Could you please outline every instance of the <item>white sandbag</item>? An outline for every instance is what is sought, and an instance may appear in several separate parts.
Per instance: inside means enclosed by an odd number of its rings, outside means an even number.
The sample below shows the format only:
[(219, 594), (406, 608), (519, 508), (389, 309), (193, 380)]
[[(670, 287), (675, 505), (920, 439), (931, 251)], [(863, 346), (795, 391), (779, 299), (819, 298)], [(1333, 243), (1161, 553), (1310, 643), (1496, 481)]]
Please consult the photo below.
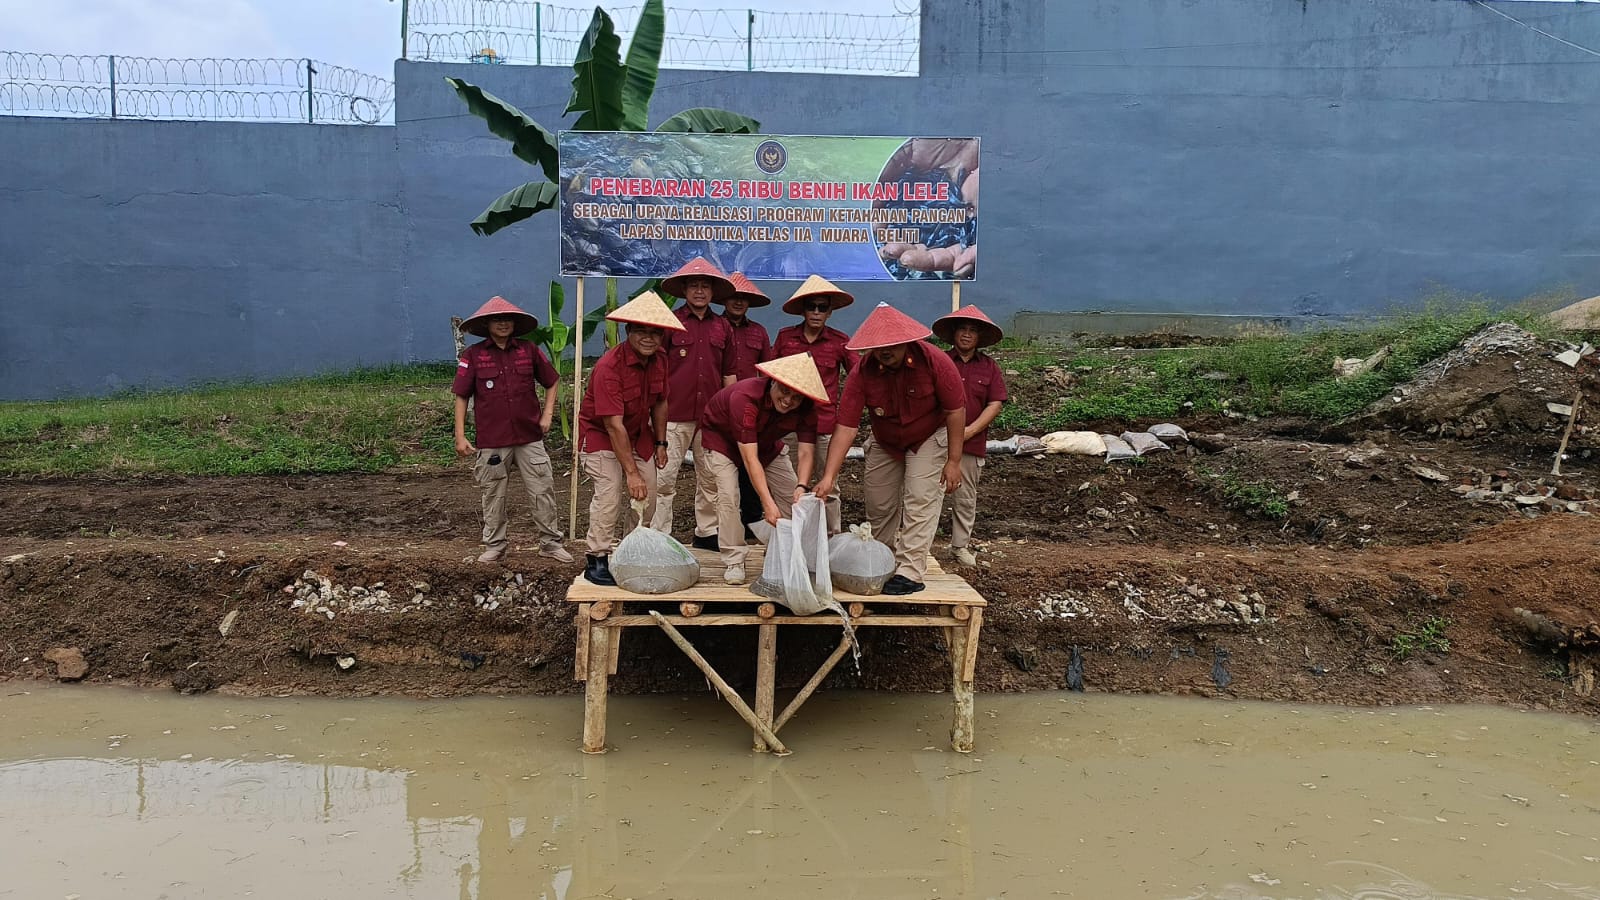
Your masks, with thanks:
[(1099, 436), (1105, 445), (1105, 460), (1108, 462), (1139, 457), (1138, 452), (1126, 441), (1121, 436), (1107, 434)]
[(1171, 450), (1170, 446), (1153, 434), (1146, 432), (1134, 432), (1130, 431), (1122, 433), (1121, 438), (1129, 444), (1137, 455), (1141, 456), (1153, 452)]
[(1066, 453), (1085, 455), (1099, 455), (1106, 452), (1106, 447), (1101, 435), (1094, 432), (1080, 431), (1059, 431), (1046, 434), (1040, 439), (1047, 453), (1056, 454)]
[(834, 588), (848, 593), (866, 596), (877, 595), (894, 573), (896, 565), (892, 549), (873, 538), (870, 523), (860, 523), (831, 538), (828, 543), (828, 562)]
[(1163, 423), (1150, 426), (1146, 431), (1165, 442), (1180, 441), (1187, 442), (1188, 438), (1187, 432), (1180, 426), (1170, 423)]
[[(641, 594), (665, 594), (684, 590), (694, 585), (699, 579), (700, 565), (691, 552), (669, 534), (655, 531), (642, 523), (622, 540), (610, 556), (610, 570), (618, 585), (628, 591)], [(634, 500), (633, 507), (636, 513), (642, 513), (642, 503)]]
[[(762, 573), (750, 586), (751, 593), (776, 600), (798, 615), (810, 615), (829, 608), (843, 615), (843, 608), (833, 599), (829, 566), (826, 512), (823, 500), (809, 494), (794, 505), (791, 518), (780, 519), (767, 546)], [(815, 559), (815, 574), (808, 570), (807, 558)]]

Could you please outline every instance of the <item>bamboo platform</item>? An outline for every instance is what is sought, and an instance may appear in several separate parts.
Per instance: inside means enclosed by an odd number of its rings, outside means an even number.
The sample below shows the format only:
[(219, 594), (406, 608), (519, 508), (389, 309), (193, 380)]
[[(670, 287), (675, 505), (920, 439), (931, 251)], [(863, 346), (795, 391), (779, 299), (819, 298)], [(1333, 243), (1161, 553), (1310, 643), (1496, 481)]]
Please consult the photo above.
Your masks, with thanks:
[[(776, 735), (849, 651), (848, 638), (842, 637), (838, 646), (784, 710), (774, 715), (778, 627), (830, 626), (843, 629), (837, 616), (830, 612), (801, 617), (750, 592), (748, 585), (725, 585), (724, 568), (716, 552), (692, 549), (702, 569), (698, 583), (685, 591), (663, 595), (637, 595), (621, 588), (593, 585), (579, 575), (568, 590), (567, 601), (576, 605), (577, 646), (574, 677), (585, 682), (584, 752), (604, 753), (609, 676), (618, 672), (622, 634), (630, 627), (659, 627), (709, 678), (722, 696), (752, 728), (757, 752), (790, 752)], [(920, 627), (945, 629), (950, 665), (953, 703), (952, 748), (963, 753), (973, 750), (973, 682), (985, 601), (964, 579), (946, 572), (930, 557), (924, 591), (904, 596), (861, 596), (840, 592), (834, 596), (846, 608), (852, 627)], [(755, 706), (748, 706), (681, 633), (681, 627), (752, 625), (758, 628)], [(765, 549), (753, 544), (744, 567), (753, 580), (761, 571)]]

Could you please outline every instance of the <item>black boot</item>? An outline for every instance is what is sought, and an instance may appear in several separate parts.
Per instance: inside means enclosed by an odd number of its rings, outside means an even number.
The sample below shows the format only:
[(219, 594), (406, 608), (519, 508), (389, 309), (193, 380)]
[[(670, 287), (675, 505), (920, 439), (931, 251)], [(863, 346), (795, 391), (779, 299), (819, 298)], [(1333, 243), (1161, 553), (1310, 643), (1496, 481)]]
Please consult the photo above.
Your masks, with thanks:
[(586, 554), (586, 568), (584, 574), (585, 579), (594, 584), (604, 586), (615, 586), (616, 582), (609, 569), (608, 556), (602, 555)]
[(720, 546), (717, 535), (702, 536), (697, 535), (692, 538), (692, 548), (714, 551), (720, 550)]

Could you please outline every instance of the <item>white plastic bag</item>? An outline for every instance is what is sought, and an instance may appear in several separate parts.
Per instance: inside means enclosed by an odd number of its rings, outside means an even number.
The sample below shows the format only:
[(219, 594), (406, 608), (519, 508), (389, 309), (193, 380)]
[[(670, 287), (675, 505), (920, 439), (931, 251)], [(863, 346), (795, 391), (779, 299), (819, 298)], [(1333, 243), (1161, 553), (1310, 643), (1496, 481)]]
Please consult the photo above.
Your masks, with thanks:
[[(641, 594), (665, 594), (684, 590), (694, 585), (700, 577), (700, 565), (691, 552), (672, 536), (651, 529), (642, 522), (621, 541), (611, 555), (609, 564), (610, 570), (618, 585), (628, 591)], [(636, 513), (642, 513), (643, 503), (634, 500), (633, 507)]]
[(895, 572), (896, 564), (892, 548), (872, 538), (870, 522), (851, 526), (848, 531), (832, 537), (828, 544), (828, 562), (834, 588), (848, 593), (865, 596), (877, 595)]
[(1107, 451), (1101, 435), (1093, 432), (1075, 431), (1059, 431), (1045, 434), (1041, 439), (1047, 453), (1054, 454), (1064, 453), (1086, 455), (1099, 455)]
[[(779, 519), (773, 537), (767, 543), (765, 559), (761, 575), (749, 586), (752, 593), (775, 600), (798, 615), (810, 615), (825, 609), (831, 609), (843, 615), (842, 607), (833, 598), (829, 566), (826, 512), (823, 500), (808, 494), (793, 506), (792, 518)], [(814, 575), (807, 565), (808, 557), (815, 561)]]

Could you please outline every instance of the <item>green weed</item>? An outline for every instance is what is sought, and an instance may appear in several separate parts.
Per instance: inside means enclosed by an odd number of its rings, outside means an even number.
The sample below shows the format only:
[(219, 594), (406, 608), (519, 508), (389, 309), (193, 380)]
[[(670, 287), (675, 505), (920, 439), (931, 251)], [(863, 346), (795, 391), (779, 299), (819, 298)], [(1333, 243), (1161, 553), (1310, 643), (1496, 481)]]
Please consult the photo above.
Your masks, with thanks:
[(1452, 622), (1446, 617), (1434, 616), (1396, 634), (1392, 642), (1392, 651), (1395, 658), (1402, 661), (1420, 652), (1448, 653), (1451, 649), (1451, 643), (1446, 633)]
[(1232, 469), (1219, 473), (1202, 466), (1196, 466), (1194, 471), (1215, 481), (1217, 491), (1225, 503), (1248, 514), (1275, 520), (1283, 519), (1288, 516), (1290, 509), (1288, 497), (1268, 480), (1247, 480)]

